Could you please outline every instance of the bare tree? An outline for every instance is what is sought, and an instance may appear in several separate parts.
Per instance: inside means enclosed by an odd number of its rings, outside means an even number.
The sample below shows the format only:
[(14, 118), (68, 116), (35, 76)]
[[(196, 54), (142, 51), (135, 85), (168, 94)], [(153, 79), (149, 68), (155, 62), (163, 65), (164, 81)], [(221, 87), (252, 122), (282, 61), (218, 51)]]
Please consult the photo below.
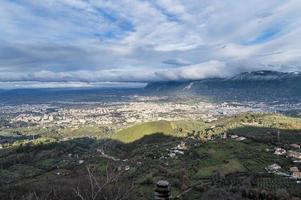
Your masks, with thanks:
[(123, 187), (120, 180), (121, 178), (122, 173), (123, 172), (114, 170), (109, 167), (109, 164), (107, 164), (105, 174), (105, 176), (96, 176), (96, 175), (91, 167), (87, 167), (87, 172), (88, 184), (82, 187), (81, 188), (79, 183), (76, 188), (72, 188), (76, 196), (77, 197), (81, 200), (99, 200), (97, 199), (106, 200), (121, 200), (127, 198), (130, 193), (133, 189), (133, 185), (127, 186), (128, 187)]

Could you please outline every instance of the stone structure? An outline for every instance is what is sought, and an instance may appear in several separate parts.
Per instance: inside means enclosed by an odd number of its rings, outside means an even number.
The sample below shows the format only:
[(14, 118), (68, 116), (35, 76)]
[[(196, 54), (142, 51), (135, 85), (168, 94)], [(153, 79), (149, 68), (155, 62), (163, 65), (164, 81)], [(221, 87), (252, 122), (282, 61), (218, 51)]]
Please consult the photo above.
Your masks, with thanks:
[(154, 200), (170, 200), (170, 185), (168, 181), (164, 180), (159, 180), (156, 185), (154, 196)]

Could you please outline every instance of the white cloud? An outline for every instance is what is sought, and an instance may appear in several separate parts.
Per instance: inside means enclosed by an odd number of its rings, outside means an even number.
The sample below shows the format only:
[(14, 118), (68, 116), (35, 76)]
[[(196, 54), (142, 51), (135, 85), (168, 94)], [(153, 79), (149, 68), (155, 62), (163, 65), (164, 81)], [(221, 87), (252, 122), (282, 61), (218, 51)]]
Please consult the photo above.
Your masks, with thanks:
[(130, 82), (95, 82), (91, 83), (83, 82), (49, 82), (29, 81), (13, 81), (9, 82), (0, 82), (0, 88), (3, 89), (9, 89), (30, 88), (96, 88), (94, 87), (101, 88), (141, 88), (146, 86), (146, 83)]
[(227, 0), (223, 1), (213, 0), (205, 0), (201, 1), (193, 0), (182, 1), (178, 0), (121, 0), (117, 2), (104, 0), (52, 0), (40, 1), (30, 0), (28, 1), (0, 1), (0, 81), (96, 81), (123, 81), (134, 80), (138, 81), (170, 79), (196, 79), (217, 76), (228, 76), (243, 71), (248, 71), (260, 69), (273, 69), (283, 71), (301, 70), (301, 27), (301, 2), (297, 0), (273, 0), (267, 1), (255, 0), (247, 1)]
[(196, 80), (211, 77), (221, 77), (229, 75), (230, 70), (228, 70), (225, 64), (225, 63), (218, 61), (213, 60), (204, 63), (194, 64), (196, 65), (191, 65), (174, 69), (163, 70), (161, 71), (156, 72), (157, 76), (164, 80)]
[(118, 69), (110, 70), (88, 71), (84, 70), (68, 72), (62, 72), (42, 71), (31, 73), (0, 73), (0, 80), (5, 81), (30, 81), (32, 80), (48, 82), (74, 82), (78, 81), (85, 82), (91, 82), (89, 83), (104, 81), (122, 81), (126, 82), (141, 81), (139, 82), (170, 80), (195, 80), (210, 77), (221, 77), (229, 75), (233, 73), (227, 68), (226, 64), (220, 61), (213, 60), (204, 63), (200, 63), (181, 67), (164, 69), (150, 69), (146, 68), (142, 69)]

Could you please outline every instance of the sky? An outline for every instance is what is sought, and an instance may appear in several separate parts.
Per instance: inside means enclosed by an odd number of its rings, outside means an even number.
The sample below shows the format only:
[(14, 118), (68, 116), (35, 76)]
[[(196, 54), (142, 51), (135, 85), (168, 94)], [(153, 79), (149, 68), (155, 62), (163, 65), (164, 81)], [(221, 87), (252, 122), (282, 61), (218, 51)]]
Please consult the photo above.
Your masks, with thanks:
[(255, 0), (108, 0), (0, 0), (0, 87), (12, 85), (29, 85), (33, 82), (36, 88), (39, 83), (46, 85), (52, 83), (78, 86), (94, 85), (98, 83), (143, 82), (169, 80), (193, 80), (211, 77), (228, 77), (242, 72), (258, 70), (301, 71), (301, 0), (271, 0), (267, 1)]

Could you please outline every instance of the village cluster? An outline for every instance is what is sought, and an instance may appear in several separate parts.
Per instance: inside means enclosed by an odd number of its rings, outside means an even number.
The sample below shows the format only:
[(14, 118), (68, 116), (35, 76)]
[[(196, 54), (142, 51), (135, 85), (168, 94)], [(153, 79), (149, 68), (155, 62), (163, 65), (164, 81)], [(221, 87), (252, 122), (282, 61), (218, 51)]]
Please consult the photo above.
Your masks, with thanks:
[[(278, 147), (274, 147), (274, 149), (266, 149), (267, 152), (269, 152), (273, 153), (278, 156), (286, 156), (286, 157), (291, 159), (293, 163), (301, 163), (301, 148), (299, 144), (290, 144), (282, 148)], [(301, 173), (300, 169), (296, 166), (292, 165), (293, 166), (289, 166), (289, 172), (286, 172), (281, 166), (276, 163), (273, 163), (265, 168), (266, 172), (271, 173), (289, 178), (297, 181), (297, 183), (301, 183)], [(199, 142), (195, 142), (195, 140), (189, 140), (185, 139), (187, 140), (181, 142), (173, 148), (167, 149), (168, 154), (166, 155), (168, 156), (161, 156), (161, 159), (165, 159), (169, 157), (175, 159), (179, 156), (180, 156), (184, 155), (186, 151), (190, 149), (192, 146), (199, 145)], [(230, 139), (238, 141), (243, 141), (247, 139), (246, 137), (235, 135), (233, 134), (228, 136), (227, 133), (223, 133), (222, 135), (221, 133), (221, 139)], [(214, 138), (213, 136), (210, 140), (214, 140), (218, 138), (218, 137)]]
[[(300, 145), (298, 144), (289, 144), (291, 145), (287, 145), (284, 147), (275, 147), (274, 152), (275, 155), (279, 156), (283, 156), (287, 157), (291, 159), (293, 163), (301, 163), (301, 158)], [(284, 176), (289, 178), (296, 179), (301, 179), (301, 172), (299, 168), (295, 166), (290, 166), (289, 168), (289, 172), (283, 172), (282, 167), (276, 163), (266, 167), (266, 170), (271, 173), (273, 173)], [(269, 152), (273, 150), (267, 149), (268, 150), (265, 150)], [(298, 181), (298, 183), (301, 183), (301, 181)]]

